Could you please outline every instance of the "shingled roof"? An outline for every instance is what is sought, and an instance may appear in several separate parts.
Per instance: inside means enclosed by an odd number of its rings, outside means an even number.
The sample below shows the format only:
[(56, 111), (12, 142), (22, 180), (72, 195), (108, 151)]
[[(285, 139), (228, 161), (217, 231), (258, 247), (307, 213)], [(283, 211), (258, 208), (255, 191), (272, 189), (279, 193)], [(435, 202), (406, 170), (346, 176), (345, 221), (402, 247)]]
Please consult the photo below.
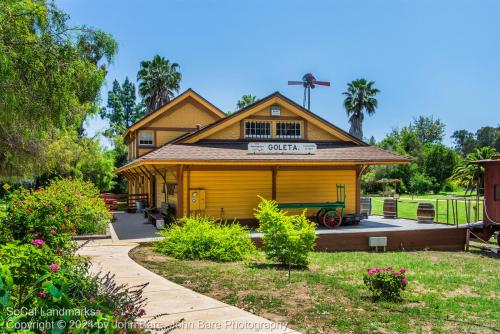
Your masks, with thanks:
[(139, 164), (144, 161), (165, 162), (251, 162), (327, 162), (337, 163), (348, 162), (371, 164), (384, 163), (402, 163), (409, 162), (410, 159), (392, 153), (372, 146), (359, 146), (346, 143), (319, 143), (316, 153), (311, 155), (295, 154), (254, 154), (248, 153), (247, 148), (248, 143), (199, 143), (195, 144), (168, 144), (137, 159), (121, 168), (125, 170), (128, 166)]

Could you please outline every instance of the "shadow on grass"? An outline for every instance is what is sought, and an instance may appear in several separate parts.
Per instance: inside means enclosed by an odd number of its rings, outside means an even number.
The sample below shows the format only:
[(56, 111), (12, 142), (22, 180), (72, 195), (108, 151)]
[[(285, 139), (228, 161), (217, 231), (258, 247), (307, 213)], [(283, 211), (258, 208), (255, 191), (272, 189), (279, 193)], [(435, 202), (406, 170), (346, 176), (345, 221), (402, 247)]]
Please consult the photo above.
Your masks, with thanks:
[(310, 269), (306, 266), (294, 265), (289, 266), (284, 264), (266, 263), (248, 263), (247, 267), (254, 269), (266, 269), (283, 270), (287, 271), (290, 269), (296, 271), (307, 271)]

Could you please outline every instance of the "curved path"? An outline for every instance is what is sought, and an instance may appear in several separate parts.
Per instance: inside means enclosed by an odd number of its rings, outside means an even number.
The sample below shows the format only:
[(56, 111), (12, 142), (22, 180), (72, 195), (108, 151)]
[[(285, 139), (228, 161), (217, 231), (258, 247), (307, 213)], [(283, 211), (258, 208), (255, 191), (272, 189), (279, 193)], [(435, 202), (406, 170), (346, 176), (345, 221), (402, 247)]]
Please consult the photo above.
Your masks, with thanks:
[(299, 333), (286, 327), (286, 324), (276, 323), (193, 291), (172, 282), (144, 268), (131, 259), (128, 255), (129, 251), (138, 245), (137, 243), (119, 241), (103, 240), (91, 242), (79, 250), (78, 254), (90, 257), (93, 272), (110, 272), (114, 274), (117, 282), (131, 286), (150, 282), (144, 291), (144, 296), (148, 298), (147, 304), (145, 308), (146, 316), (140, 320), (146, 321), (159, 314), (168, 313), (150, 322), (149, 326), (160, 325), (167, 325), (184, 318), (183, 323), (172, 333), (260, 333), (270, 333), (274, 334), (283, 333)]

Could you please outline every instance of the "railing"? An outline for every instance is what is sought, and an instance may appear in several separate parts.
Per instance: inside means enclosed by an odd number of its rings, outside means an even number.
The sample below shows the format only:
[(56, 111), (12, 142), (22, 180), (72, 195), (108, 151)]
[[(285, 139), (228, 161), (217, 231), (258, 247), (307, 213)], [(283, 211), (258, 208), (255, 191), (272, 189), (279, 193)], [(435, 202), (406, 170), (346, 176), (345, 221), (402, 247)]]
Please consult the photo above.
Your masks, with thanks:
[(128, 194), (127, 203), (127, 208), (128, 212), (135, 212), (137, 209), (136, 203), (138, 202), (142, 202), (144, 203), (144, 207), (149, 207), (148, 193), (145, 194)]
[[(471, 198), (444, 198), (446, 199), (404, 198), (396, 199), (397, 217), (409, 219), (417, 219), (417, 213), (418, 203), (433, 203), (435, 212), (434, 222), (439, 223), (459, 225), (475, 222), (482, 220), (483, 211), (484, 205), (483, 200), (477, 197)], [(383, 207), (384, 197), (371, 197), (371, 209), (373, 215), (383, 215)]]

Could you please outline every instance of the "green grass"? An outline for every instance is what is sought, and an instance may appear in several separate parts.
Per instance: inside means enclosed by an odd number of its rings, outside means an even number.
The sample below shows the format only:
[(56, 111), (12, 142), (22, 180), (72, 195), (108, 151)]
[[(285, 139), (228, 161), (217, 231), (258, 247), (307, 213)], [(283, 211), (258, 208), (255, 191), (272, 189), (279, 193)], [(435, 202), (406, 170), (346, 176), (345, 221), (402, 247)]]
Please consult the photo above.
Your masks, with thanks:
[[(413, 200), (409, 197), (401, 197), (398, 201), (398, 217), (412, 219), (417, 219), (417, 211), (418, 203), (422, 202), (431, 203), (434, 205), (435, 211), (437, 214), (434, 221), (445, 223), (454, 224), (452, 203), (444, 200), (440, 200), (436, 201), (436, 198), (427, 197), (426, 199), (420, 196), (416, 196)], [(469, 218), (470, 222), (474, 222), (478, 220), (482, 220), (483, 212), (483, 203), (481, 199), (478, 204), (474, 201), (470, 202), (460, 201), (457, 202), (457, 215), (459, 224), (463, 224), (467, 223), (467, 212), (469, 212)], [(384, 199), (381, 197), (372, 197), (372, 214), (377, 215), (383, 215), (383, 203)]]
[[(500, 326), (500, 269), (497, 259), (469, 253), (457, 252), (398, 252), (376, 253), (358, 252), (312, 253), (309, 270), (293, 270), (288, 284), (287, 271), (266, 264), (261, 254), (255, 263), (217, 263), (206, 261), (184, 261), (158, 255), (146, 244), (131, 251), (131, 257), (145, 267), (171, 280), (189, 288), (275, 321), (287, 321), (291, 327), (305, 333), (495, 333)], [(362, 279), (365, 268), (376, 266), (407, 267), (409, 284), (402, 303), (374, 302), (363, 284)]]

